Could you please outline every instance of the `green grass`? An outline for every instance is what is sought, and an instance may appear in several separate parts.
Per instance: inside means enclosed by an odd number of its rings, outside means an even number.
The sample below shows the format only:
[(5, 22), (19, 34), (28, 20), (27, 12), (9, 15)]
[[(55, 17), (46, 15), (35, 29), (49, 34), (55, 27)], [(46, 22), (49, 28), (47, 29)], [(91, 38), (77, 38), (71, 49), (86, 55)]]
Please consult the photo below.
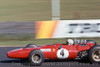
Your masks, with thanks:
[(11, 41), (11, 40), (9, 41), (5, 41), (1, 42), (3, 41), (0, 42), (0, 46), (24, 46), (28, 44), (35, 44), (39, 46), (42, 45), (50, 44), (59, 43), (64, 43), (65, 41), (65, 39), (32, 39), (34, 40), (26, 41), (21, 41), (15, 40), (17, 41)]
[(52, 0), (0, 0), (0, 21), (29, 21), (42, 20), (46, 20), (44, 19), (50, 20), (51, 18), (51, 6), (50, 8), (51, 4), (50, 1)]
[(100, 6), (99, 8), (100, 4), (100, 0), (61, 0), (61, 19), (100, 19)]
[(20, 34), (9, 34), (11, 35), (7, 34), (0, 34), (0, 41), (30, 41), (31, 39), (31, 42), (34, 38), (35, 37), (33, 33), (31, 34), (27, 34), (24, 33)]
[[(51, 0), (0, 0), (0, 21), (34, 21), (47, 20), (51, 20), (52, 16), (51, 14), (52, 14), (51, 4)], [(65, 19), (63, 20), (70, 19), (99, 19), (100, 17), (100, 0), (60, 0), (61, 4), (60, 2), (61, 7), (60, 5), (61, 10), (60, 8), (61, 14), (61, 19)]]
[[(61, 43), (66, 43), (66, 38), (60, 38), (56, 39), (36, 39), (23, 41), (18, 40), (14, 40), (4, 41), (0, 41), (0, 46), (5, 46), (6, 47), (11, 46), (9, 47), (14, 46), (18, 46), (16, 47), (20, 46), (18, 47), (23, 46), (23, 47), (26, 46), (28, 44), (35, 44), (39, 46), (42, 45), (50, 44)], [(90, 40), (94, 40), (94, 41), (98, 43), (96, 44), (100, 44), (100, 38), (77, 38), (81, 40), (81, 39), (85, 40), (84, 39)], [(73, 37), (72, 39), (74, 39)]]

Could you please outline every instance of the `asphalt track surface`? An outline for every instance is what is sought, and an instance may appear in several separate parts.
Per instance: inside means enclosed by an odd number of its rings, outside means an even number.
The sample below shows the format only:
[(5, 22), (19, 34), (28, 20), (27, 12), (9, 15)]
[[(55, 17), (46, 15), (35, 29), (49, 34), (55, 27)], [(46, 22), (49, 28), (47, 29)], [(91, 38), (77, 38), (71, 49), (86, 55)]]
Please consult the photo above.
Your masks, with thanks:
[(45, 60), (43, 64), (40, 66), (31, 66), (28, 60), (20, 59), (16, 59), (8, 58), (6, 54), (7, 52), (8, 51), (14, 49), (19, 48), (21, 47), (0, 47), (0, 67), (100, 67), (100, 64), (93, 64), (86, 60), (82, 61), (77, 59), (78, 60)]

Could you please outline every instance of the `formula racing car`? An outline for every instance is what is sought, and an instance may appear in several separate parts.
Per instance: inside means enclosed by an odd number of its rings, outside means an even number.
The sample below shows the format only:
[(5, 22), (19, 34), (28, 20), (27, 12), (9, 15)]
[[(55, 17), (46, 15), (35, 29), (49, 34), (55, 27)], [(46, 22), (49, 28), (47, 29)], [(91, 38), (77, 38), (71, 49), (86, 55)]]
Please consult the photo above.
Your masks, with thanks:
[(91, 40), (80, 40), (74, 39), (76, 40), (68, 39), (66, 42), (66, 44), (54, 44), (42, 46), (37, 46), (33, 44), (30, 44), (26, 46), (23, 48), (21, 48), (13, 50), (7, 52), (7, 56), (10, 58), (25, 59), (29, 59), (31, 65), (36, 65), (34, 66), (39, 65), (41, 65), (45, 59), (55, 59), (59, 60), (63, 59), (67, 60), (68, 59), (74, 59), (78, 58), (82, 59), (87, 58), (91, 61), (89, 62), (95, 63), (99, 63), (100, 61), (100, 45), (98, 45), (95, 41)]

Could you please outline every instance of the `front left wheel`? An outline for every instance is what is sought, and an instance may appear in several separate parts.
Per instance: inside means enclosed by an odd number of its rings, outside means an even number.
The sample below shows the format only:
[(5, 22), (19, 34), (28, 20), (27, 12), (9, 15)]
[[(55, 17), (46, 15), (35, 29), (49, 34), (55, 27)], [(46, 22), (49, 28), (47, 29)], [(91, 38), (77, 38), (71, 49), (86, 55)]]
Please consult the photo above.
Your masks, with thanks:
[(32, 51), (29, 55), (29, 60), (31, 65), (34, 66), (40, 66), (44, 61), (44, 57), (43, 53), (39, 50), (36, 50)]

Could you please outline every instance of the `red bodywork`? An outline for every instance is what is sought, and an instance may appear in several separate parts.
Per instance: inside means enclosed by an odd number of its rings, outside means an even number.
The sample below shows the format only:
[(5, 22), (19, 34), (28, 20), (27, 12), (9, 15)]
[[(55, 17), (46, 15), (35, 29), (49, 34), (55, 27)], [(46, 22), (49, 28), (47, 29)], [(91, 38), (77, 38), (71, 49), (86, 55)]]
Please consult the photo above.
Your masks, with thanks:
[[(12, 58), (16, 58), (23, 59), (21, 58), (25, 59), (28, 58), (29, 55), (31, 51), (35, 50), (39, 50), (43, 52), (45, 59), (47, 58), (50, 59), (59, 59), (57, 55), (58, 50), (61, 50), (57, 48), (59, 48), (59, 46), (63, 46), (61, 47), (69, 52), (65, 55), (68, 57), (63, 59), (75, 59), (77, 56), (79, 52), (83, 51), (88, 50), (93, 46), (95, 45), (92, 43), (87, 43), (86, 46), (80, 46), (79, 44), (71, 45), (69, 45), (57, 44), (42, 46), (43, 47), (39, 47), (33, 48), (35, 47), (27, 48), (22, 48), (13, 50), (8, 52), (7, 55), (8, 57)], [(68, 54), (70, 55), (67, 55)]]

